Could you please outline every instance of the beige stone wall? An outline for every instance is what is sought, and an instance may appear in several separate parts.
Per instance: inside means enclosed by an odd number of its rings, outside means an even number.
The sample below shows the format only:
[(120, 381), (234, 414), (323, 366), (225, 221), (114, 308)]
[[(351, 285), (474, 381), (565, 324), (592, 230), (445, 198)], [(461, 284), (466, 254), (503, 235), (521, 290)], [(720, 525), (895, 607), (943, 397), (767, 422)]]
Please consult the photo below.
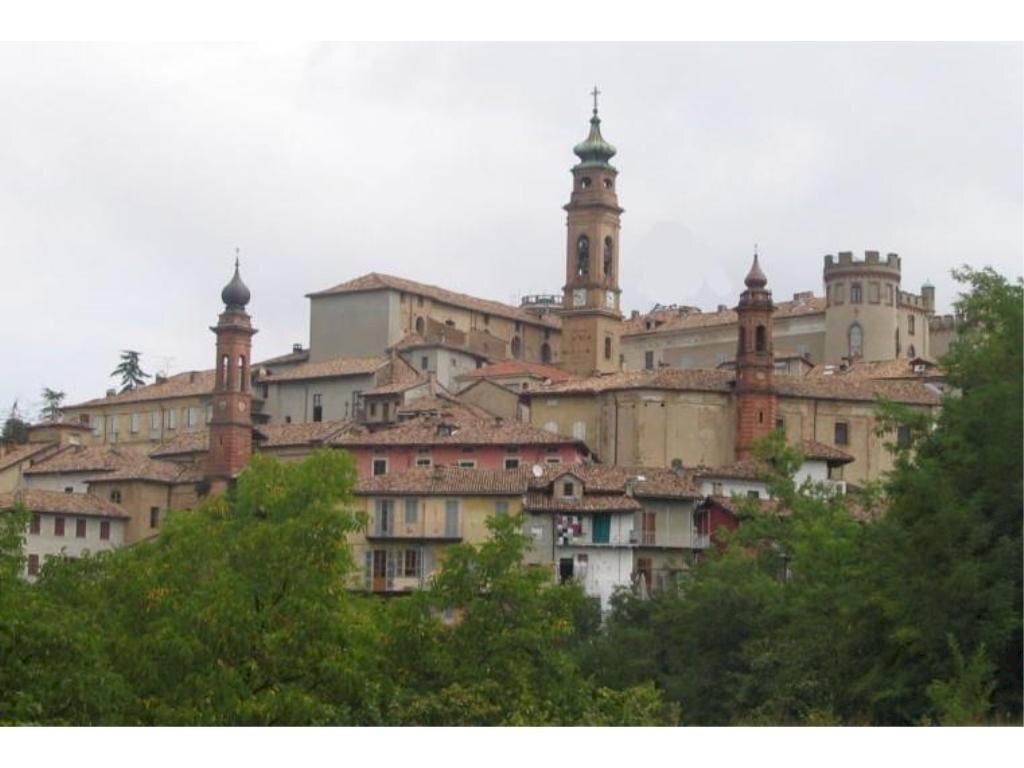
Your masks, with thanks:
[[(621, 343), (621, 320), (601, 314), (568, 314), (563, 317), (561, 344), (561, 368), (571, 373), (584, 376), (599, 372), (608, 372), (620, 370)], [(610, 348), (606, 354), (606, 339), (610, 339)]]
[(489, 381), (483, 381), (463, 391), (458, 397), (462, 401), (480, 407), (495, 415), (510, 421), (518, 420), (520, 411), (518, 394), (504, 387)]
[[(103, 499), (112, 499), (111, 493), (120, 492), (120, 505), (130, 517), (125, 528), (125, 543), (129, 544), (158, 535), (166, 516), (167, 510), (172, 508), (172, 492), (169, 485), (144, 481), (105, 481), (97, 478), (89, 483), (90, 492)], [(156, 528), (150, 525), (151, 509), (158, 509), (159, 520)]]
[(387, 348), (401, 338), (399, 295), (397, 291), (382, 290), (363, 293), (342, 294), (314, 297), (310, 298), (310, 339), (309, 362), (316, 362), (343, 357), (366, 357), (383, 354)]
[(158, 445), (184, 433), (207, 431), (209, 408), (212, 401), (210, 394), (202, 396), (179, 397), (131, 403), (102, 404), (86, 407), (65, 409), (64, 420), (74, 423), (85, 423), (83, 416), (87, 418), (87, 422), (94, 430), (90, 433), (82, 433), (81, 444), (88, 445), (115, 444), (148, 452)]
[[(647, 334), (629, 336), (622, 339), (622, 350), (625, 370), (641, 370), (645, 368), (647, 351), (653, 351), (655, 369), (661, 364), (677, 368), (716, 368), (720, 363), (735, 359), (738, 330), (736, 322), (725, 325), (672, 331), (654, 332)], [(808, 354), (812, 362), (820, 363), (824, 359), (825, 339), (825, 322), (823, 313), (801, 317), (777, 319), (773, 321), (773, 338), (774, 350), (777, 357)]]
[(352, 417), (352, 408), (356, 392), (366, 392), (374, 387), (373, 375), (361, 375), (300, 381), (267, 382), (259, 388), (267, 392), (263, 413), (270, 416), (270, 423), (276, 424), (289, 422), (296, 423), (312, 422), (313, 418), (314, 396), (320, 394), (323, 412), (322, 421), (344, 420)]

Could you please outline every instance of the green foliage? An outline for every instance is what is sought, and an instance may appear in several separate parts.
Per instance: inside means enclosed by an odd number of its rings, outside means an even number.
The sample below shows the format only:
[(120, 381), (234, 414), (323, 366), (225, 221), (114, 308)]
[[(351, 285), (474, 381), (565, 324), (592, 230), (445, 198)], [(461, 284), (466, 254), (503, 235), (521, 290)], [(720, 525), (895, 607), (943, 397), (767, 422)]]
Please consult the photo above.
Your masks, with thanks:
[(15, 400), (4, 422), (2, 432), (0, 435), (0, 441), (5, 442), (11, 442), (19, 444), (23, 444), (28, 442), (28, 429), (30, 425), (23, 417), (19, 409), (17, 400)]
[(40, 412), (40, 421), (47, 423), (59, 423), (63, 417), (62, 404), (66, 396), (66, 393), (45, 387), (42, 389), (43, 406)]
[[(647, 602), (621, 596), (601, 637), (587, 647), (583, 660), (598, 682), (620, 688), (653, 679), (667, 700), (679, 703), (690, 724), (759, 723), (975, 723), (1021, 716), (1022, 474), (1022, 289), (991, 270), (957, 272), (970, 287), (957, 306), (966, 319), (961, 336), (943, 362), (958, 394), (944, 399), (937, 422), (886, 402), (879, 405), (879, 430), (889, 435), (898, 423), (911, 427), (911, 445), (894, 448), (896, 466), (880, 490), (885, 497), (834, 498), (810, 485), (797, 489), (789, 478), (801, 459), (775, 434), (759, 445), (760, 456), (773, 468), (767, 483), (786, 515), (744, 504), (740, 529), (723, 537), (725, 548), (708, 554), (677, 593), (662, 594)], [(856, 523), (852, 505), (874, 509), (882, 504), (887, 511), (879, 522)], [(958, 649), (976, 649), (966, 662)]]
[(141, 353), (133, 350), (121, 350), (121, 361), (111, 374), (112, 377), (119, 376), (121, 380), (121, 393), (145, 384), (145, 379), (150, 378), (150, 374), (145, 373), (141, 367), (140, 361)]

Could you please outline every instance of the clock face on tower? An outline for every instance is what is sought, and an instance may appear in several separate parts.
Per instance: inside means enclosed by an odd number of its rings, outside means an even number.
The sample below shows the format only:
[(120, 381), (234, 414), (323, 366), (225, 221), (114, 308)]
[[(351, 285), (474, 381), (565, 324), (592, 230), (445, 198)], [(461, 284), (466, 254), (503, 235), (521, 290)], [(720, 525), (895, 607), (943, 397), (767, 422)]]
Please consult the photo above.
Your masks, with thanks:
[(582, 288), (578, 288), (573, 291), (573, 307), (579, 307), (583, 306), (586, 302), (586, 290)]
[(613, 310), (615, 309), (615, 295), (614, 291), (606, 291), (605, 300), (606, 308)]

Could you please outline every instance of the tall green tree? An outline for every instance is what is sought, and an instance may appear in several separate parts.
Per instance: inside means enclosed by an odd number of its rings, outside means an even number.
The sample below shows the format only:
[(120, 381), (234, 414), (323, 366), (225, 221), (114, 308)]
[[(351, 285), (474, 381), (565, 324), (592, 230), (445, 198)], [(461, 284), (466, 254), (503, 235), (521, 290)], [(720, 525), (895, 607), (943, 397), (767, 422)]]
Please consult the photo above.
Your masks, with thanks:
[(25, 419), (19, 409), (17, 400), (15, 400), (4, 422), (0, 440), (7, 442), (12, 442), (22, 444), (28, 442), (28, 429), (30, 425)]
[(146, 373), (142, 370), (140, 361), (141, 353), (133, 350), (122, 350), (120, 363), (110, 375), (120, 377), (122, 392), (136, 388), (145, 384), (145, 379), (150, 378), (150, 374)]
[(67, 394), (62, 391), (57, 391), (45, 386), (42, 391), (43, 406), (40, 411), (40, 421), (47, 423), (58, 423), (62, 420), (63, 416), (62, 404)]

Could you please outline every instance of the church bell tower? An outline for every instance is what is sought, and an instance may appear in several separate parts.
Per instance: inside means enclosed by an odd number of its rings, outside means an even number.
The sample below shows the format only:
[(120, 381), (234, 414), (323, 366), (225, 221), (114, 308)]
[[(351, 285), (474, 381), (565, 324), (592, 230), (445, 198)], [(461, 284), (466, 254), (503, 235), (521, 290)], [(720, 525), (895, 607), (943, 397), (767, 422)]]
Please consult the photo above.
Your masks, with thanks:
[(599, 92), (595, 86), (593, 113), (588, 137), (573, 149), (580, 161), (572, 168), (573, 187), (569, 203), (564, 208), (567, 213), (566, 281), (563, 291), (561, 367), (573, 375), (586, 376), (620, 370), (620, 344), (621, 324), (619, 274), (619, 237), (621, 208), (618, 204), (616, 189), (617, 171), (609, 162), (617, 150), (601, 136), (597, 99)]
[(753, 263), (745, 281), (746, 290), (742, 292), (736, 311), (738, 316), (738, 339), (736, 359), (736, 435), (735, 452), (737, 460), (753, 459), (753, 443), (774, 430), (777, 410), (777, 400), (774, 388), (774, 364), (772, 318), (774, 310), (771, 291), (767, 289), (767, 278), (761, 269), (755, 252)]
[(238, 260), (236, 256), (234, 276), (221, 294), (225, 307), (218, 320), (218, 324), (210, 329), (216, 334), (216, 371), (213, 395), (213, 412), (209, 430), (209, 445), (207, 475), (212, 492), (223, 492), (248, 464), (252, 450), (252, 438), (250, 364), (252, 337), (256, 332), (245, 309), (250, 299), (250, 292), (240, 277)]

